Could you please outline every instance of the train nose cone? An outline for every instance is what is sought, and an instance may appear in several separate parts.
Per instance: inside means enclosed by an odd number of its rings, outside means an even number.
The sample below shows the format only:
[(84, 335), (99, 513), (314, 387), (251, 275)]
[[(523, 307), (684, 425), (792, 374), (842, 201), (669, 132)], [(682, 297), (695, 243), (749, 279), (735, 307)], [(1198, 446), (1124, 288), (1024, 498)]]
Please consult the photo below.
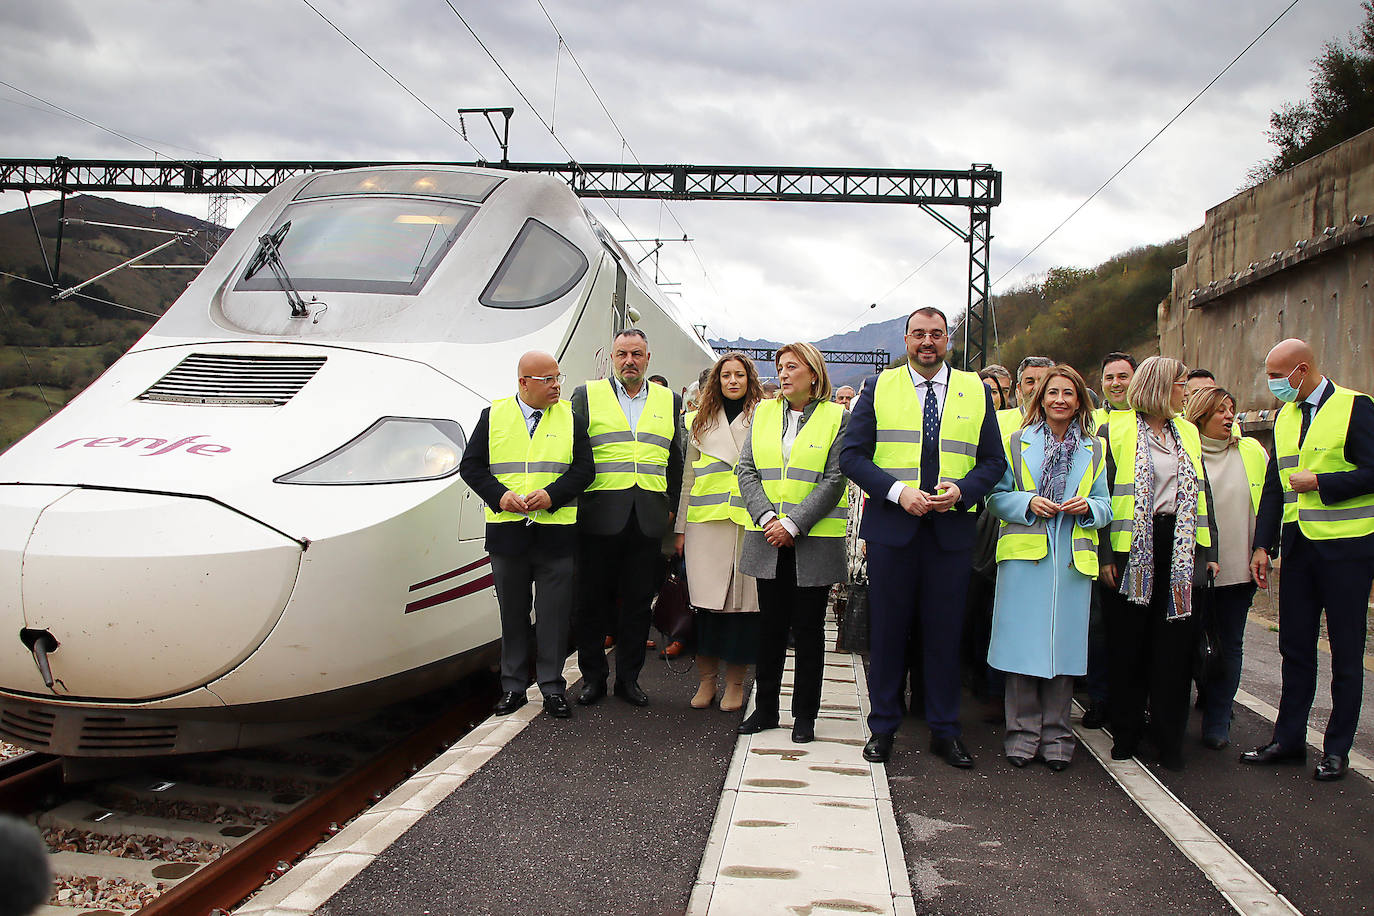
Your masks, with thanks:
[(12, 619), (18, 609), (24, 630), (49, 632), (58, 645), (46, 655), (55, 686), (46, 688), (29, 647), (0, 631), (0, 687), (38, 694), (114, 700), (144, 700), (173, 695), (205, 684), (237, 665), (259, 645), (278, 620), (295, 583), (302, 545), (259, 523), (210, 500), (151, 494), (77, 489), (62, 495), (41, 511), (28, 536), (19, 573), (19, 602), (11, 595), (0, 596), (0, 614)]

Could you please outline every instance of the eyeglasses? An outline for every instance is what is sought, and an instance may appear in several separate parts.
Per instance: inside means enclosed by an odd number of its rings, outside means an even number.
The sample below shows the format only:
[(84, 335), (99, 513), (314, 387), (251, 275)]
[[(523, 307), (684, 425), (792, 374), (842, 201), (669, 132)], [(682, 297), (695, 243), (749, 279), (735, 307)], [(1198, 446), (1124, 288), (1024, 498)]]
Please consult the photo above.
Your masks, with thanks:
[(567, 377), (562, 374), (548, 376), (522, 376), (519, 378), (537, 381), (546, 384), (552, 384), (556, 383), (561, 385)]
[(946, 337), (946, 332), (937, 330), (928, 333), (923, 331), (908, 332), (905, 336), (913, 339), (919, 341), (927, 339), (927, 338), (933, 342), (938, 342), (942, 340)]

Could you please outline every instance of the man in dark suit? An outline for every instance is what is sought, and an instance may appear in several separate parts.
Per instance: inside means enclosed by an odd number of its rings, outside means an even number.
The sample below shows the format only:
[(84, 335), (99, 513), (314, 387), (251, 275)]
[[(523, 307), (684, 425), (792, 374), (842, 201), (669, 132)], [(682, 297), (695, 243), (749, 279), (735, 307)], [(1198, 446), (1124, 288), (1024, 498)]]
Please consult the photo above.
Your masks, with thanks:
[(667, 388), (645, 382), (650, 355), (647, 336), (636, 328), (617, 334), (612, 343), (613, 378), (587, 382), (574, 391), (571, 410), (587, 423), (597, 474), (579, 504), (579, 572), (577, 628), (578, 660), (585, 684), (577, 702), (588, 706), (606, 695), (609, 669), (604, 650), (604, 636), (613, 632), (616, 638), (616, 695), (634, 705), (647, 706), (648, 698), (638, 684), (650, 623), (650, 608), (655, 592), (661, 540), (670, 529), (680, 493), (683, 465), (680, 397)]
[(926, 719), (931, 729), (931, 750), (954, 767), (970, 768), (974, 761), (960, 739), (960, 638), (975, 535), (975, 519), (970, 510), (1001, 479), (1006, 463), (991, 394), (975, 374), (951, 369), (945, 363), (949, 340), (945, 315), (936, 308), (920, 308), (908, 316), (906, 340), (908, 363), (866, 380), (863, 396), (856, 400), (840, 457), (841, 470), (868, 495), (859, 536), (866, 541), (870, 592), (870, 740), (863, 750), (866, 760), (885, 762), (902, 715), (901, 697), (908, 637), (914, 625), (920, 630)]
[(1288, 339), (1276, 345), (1265, 360), (1270, 389), (1284, 404), (1275, 420), (1275, 447), (1269, 461), (1255, 529), (1250, 573), (1261, 588), (1267, 588), (1271, 553), (1279, 546), (1283, 570), (1279, 601), (1282, 684), (1279, 712), (1270, 744), (1243, 753), (1241, 761), (1252, 764), (1301, 763), (1306, 759), (1306, 730), (1317, 682), (1317, 643), (1321, 614), (1325, 610), (1332, 662), (1332, 711), (1324, 736), (1323, 757), (1314, 770), (1314, 778), (1325, 782), (1345, 776), (1361, 705), (1368, 605), (1374, 578), (1374, 404), (1369, 396), (1334, 384), (1320, 373), (1312, 347), (1300, 339)]
[[(518, 396), (498, 400), (480, 414), (458, 469), (463, 480), (486, 505), (486, 549), (490, 555), (502, 626), (501, 695), (494, 710), (497, 715), (509, 714), (524, 705), (532, 653), (546, 712), (561, 719), (570, 716), (562, 673), (568, 647), (575, 575), (577, 498), (594, 477), (593, 459), (585, 417), (575, 417), (568, 402), (560, 400), (562, 378), (557, 361), (547, 353), (529, 352), (518, 363)], [(536, 621), (530, 630), (531, 590)]]

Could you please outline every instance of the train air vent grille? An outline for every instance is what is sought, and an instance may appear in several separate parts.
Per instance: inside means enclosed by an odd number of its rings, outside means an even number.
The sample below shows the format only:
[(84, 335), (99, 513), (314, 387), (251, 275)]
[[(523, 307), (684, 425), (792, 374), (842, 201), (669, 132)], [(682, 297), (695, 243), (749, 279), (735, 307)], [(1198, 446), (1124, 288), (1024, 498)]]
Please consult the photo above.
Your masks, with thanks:
[(42, 749), (50, 747), (56, 714), (39, 709), (31, 708), (4, 708), (0, 713), (0, 736), (26, 747)]
[(158, 751), (171, 751), (175, 747), (178, 729), (176, 725), (158, 724), (136, 721), (131, 722), (120, 716), (85, 716), (82, 723), (78, 749), (84, 751), (138, 750), (151, 752)]
[(273, 357), (198, 353), (189, 355), (157, 382), (139, 396), (140, 400), (171, 403), (235, 406), (279, 406), (288, 402), (314, 375), (325, 362), (325, 357)]

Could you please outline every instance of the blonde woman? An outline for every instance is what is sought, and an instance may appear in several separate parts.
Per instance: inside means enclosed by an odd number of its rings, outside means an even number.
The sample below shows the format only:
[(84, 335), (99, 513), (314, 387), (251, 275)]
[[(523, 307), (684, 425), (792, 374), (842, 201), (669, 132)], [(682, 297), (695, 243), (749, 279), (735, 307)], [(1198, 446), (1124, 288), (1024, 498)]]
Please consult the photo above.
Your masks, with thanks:
[(988, 508), (1001, 522), (997, 551), (997, 582), (988, 664), (1006, 673), (1004, 754), (1017, 769), (1039, 756), (1057, 773), (1069, 765), (1075, 746), (1070, 719), (1074, 677), (1086, 675), (1089, 613), (1093, 580), (1098, 574), (1098, 531), (1112, 521), (1103, 444), (1093, 433), (1092, 403), (1082, 376), (1068, 365), (1053, 366), (1032, 391), (1022, 426), (1007, 441), (1008, 468), (988, 498)]
[(1250, 574), (1249, 563), (1260, 496), (1264, 485), (1269, 454), (1256, 440), (1236, 435), (1232, 429), (1237, 407), (1231, 393), (1215, 386), (1194, 392), (1188, 400), (1187, 419), (1199, 429), (1203, 461), (1214, 502), (1212, 509), (1218, 533), (1218, 558), (1220, 566), (1212, 608), (1212, 626), (1217, 636), (1219, 658), (1200, 687), (1203, 707), (1202, 742), (1209, 749), (1220, 750), (1228, 745), (1233, 703), (1241, 677), (1245, 623), (1256, 588)]
[(1215, 534), (1198, 430), (1180, 416), (1188, 369), (1176, 359), (1156, 355), (1141, 362), (1127, 390), (1128, 411), (1114, 411), (1101, 434), (1108, 444), (1108, 469), (1113, 509), (1110, 543), (1102, 549), (1101, 578), (1108, 589), (1103, 598), (1110, 660), (1111, 719), (1114, 760), (1134, 757), (1144, 736), (1144, 715), (1147, 704), (1151, 712), (1153, 737), (1164, 767), (1177, 770), (1183, 767), (1182, 743), (1188, 715), (1192, 660), (1198, 632), (1192, 606), (1194, 586), (1202, 583), (1206, 570), (1217, 572)]
[(845, 478), (839, 469), (839, 451), (849, 413), (831, 400), (831, 385), (821, 353), (810, 343), (793, 343), (780, 348), (775, 355), (781, 396), (758, 404), (750, 436), (741, 452), (736, 472), (749, 527), (739, 568), (757, 579), (762, 628), (757, 662), (755, 711), (738, 727), (742, 735), (779, 727), (779, 699), (789, 631), (794, 637), (796, 664), (792, 702), (794, 743), (812, 742), (821, 693), (824, 644), (824, 615), (830, 586), (846, 578), (845, 536), (848, 504)]
[(688, 442), (680, 501), (675, 523), (677, 552), (684, 556), (691, 601), (699, 612), (696, 618), (697, 666), (701, 681), (690, 706), (707, 709), (715, 699), (721, 659), (725, 661), (725, 690), (719, 705), (723, 711), (738, 711), (743, 705), (743, 682), (748, 666), (755, 661), (759, 632), (757, 591), (754, 579), (740, 571), (740, 559), (744, 538), (735, 465), (748, 438), (755, 408), (762, 398), (762, 386), (751, 358), (733, 351), (717, 359), (699, 393), (699, 405), (685, 417)]

